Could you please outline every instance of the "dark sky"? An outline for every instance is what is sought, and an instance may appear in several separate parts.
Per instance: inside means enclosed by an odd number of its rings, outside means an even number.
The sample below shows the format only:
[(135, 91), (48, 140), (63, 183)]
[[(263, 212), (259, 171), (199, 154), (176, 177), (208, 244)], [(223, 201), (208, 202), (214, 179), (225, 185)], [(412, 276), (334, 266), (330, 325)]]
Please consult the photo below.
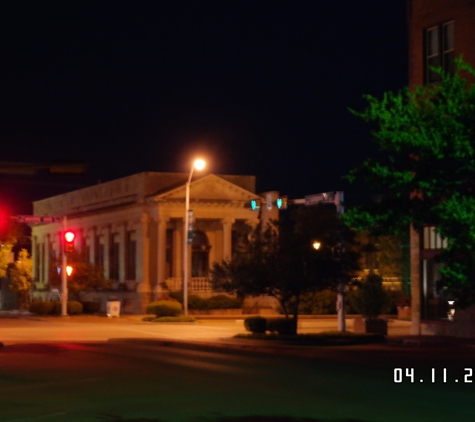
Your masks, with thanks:
[[(252, 174), (258, 176), (258, 191), (277, 190), (294, 198), (323, 191), (349, 189), (340, 177), (374, 151), (367, 125), (346, 111), (348, 107), (362, 109), (362, 94), (380, 95), (385, 91), (398, 89), (407, 84), (407, 42), (404, 0), (216, 1), (36, 1), (9, 0), (0, 2), (0, 63), (1, 161), (84, 161), (90, 164), (89, 180), (108, 180), (144, 171), (189, 171), (193, 155), (205, 154), (211, 173)], [(38, 186), (21, 190), (30, 199), (39, 199), (44, 192)], [(0, 199), (15, 202), (14, 196)]]

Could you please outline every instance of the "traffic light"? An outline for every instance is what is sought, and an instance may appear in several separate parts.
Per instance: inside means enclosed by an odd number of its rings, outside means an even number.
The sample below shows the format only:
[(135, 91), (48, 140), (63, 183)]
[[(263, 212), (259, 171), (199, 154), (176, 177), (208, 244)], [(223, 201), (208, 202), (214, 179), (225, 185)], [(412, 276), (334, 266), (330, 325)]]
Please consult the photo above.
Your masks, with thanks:
[(76, 236), (74, 232), (69, 230), (64, 233), (64, 252), (66, 253), (70, 253), (74, 252), (74, 241)]
[(250, 205), (251, 209), (256, 211), (260, 209), (260, 201), (255, 199), (254, 199), (250, 201)]
[(276, 204), (279, 210), (280, 209), (287, 209), (288, 205), (288, 197), (286, 196), (282, 196), (276, 200)]

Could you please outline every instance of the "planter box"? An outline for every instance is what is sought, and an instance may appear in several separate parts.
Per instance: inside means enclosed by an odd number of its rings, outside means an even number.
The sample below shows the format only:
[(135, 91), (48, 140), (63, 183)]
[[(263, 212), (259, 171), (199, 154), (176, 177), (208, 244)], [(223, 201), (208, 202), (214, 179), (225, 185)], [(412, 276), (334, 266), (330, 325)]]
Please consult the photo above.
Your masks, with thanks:
[(359, 317), (354, 319), (353, 331), (356, 333), (371, 333), (376, 334), (387, 335), (387, 328), (388, 324), (386, 319), (367, 319)]

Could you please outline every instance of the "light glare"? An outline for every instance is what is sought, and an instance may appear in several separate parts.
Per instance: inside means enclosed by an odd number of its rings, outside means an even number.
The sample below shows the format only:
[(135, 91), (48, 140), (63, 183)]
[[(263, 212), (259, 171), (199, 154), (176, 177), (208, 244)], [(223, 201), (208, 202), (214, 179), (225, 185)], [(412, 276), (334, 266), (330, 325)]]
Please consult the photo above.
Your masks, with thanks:
[(198, 170), (202, 170), (205, 166), (205, 161), (201, 159), (196, 159), (194, 163), (194, 167)]

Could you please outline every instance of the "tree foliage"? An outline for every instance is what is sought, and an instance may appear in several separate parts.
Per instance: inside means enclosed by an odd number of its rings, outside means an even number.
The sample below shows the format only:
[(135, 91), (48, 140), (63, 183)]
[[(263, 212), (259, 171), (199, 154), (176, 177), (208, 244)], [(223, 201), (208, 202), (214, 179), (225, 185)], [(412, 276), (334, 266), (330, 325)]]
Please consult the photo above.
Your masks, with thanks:
[[(306, 293), (318, 291), (335, 285), (340, 281), (350, 279), (357, 268), (358, 255), (352, 249), (354, 234), (342, 222), (336, 213), (323, 207), (307, 207), (297, 209), (280, 220), (264, 227), (261, 223), (254, 228), (249, 227), (241, 233), (239, 247), (231, 260), (213, 264), (211, 282), (213, 289), (237, 294), (241, 296), (257, 296), (263, 294), (275, 297), (279, 302), (286, 317), (292, 316), (297, 320), (299, 304)], [(334, 254), (335, 248), (344, 242), (347, 246), (344, 251), (340, 249), (340, 257)], [(317, 240), (323, 245), (317, 251), (312, 245)]]
[(32, 282), (32, 260), (26, 249), (21, 249), (18, 255), (18, 259), (13, 263), (9, 263), (7, 272), (11, 281), (10, 288), (13, 291), (18, 294), (19, 306), (20, 309), (27, 309), (30, 301), (30, 293)]
[(474, 195), (475, 181), (475, 86), (466, 79), (475, 77), (475, 70), (458, 58), (455, 75), (450, 75), (438, 70), (441, 75), (441, 83), (407, 88), (395, 93), (387, 92), (381, 100), (367, 95), (368, 107), (362, 112), (351, 111), (366, 121), (375, 124), (374, 137), (382, 152), (386, 154), (387, 160), (368, 160), (349, 174), (348, 180), (365, 179), (371, 187), (385, 193), (380, 200), (364, 206), (349, 209), (344, 217), (347, 224), (360, 230), (370, 229), (373, 234), (390, 233), (403, 233), (411, 223), (417, 230), (426, 225), (434, 225), (441, 236), (448, 239), (448, 247), (438, 258), (445, 264), (441, 270), (446, 287), (456, 293), (459, 299), (468, 298), (471, 302), (475, 297), (475, 203)]
[[(95, 291), (110, 288), (110, 280), (106, 279), (104, 275), (104, 271), (102, 267), (89, 263), (83, 255), (79, 253), (68, 254), (68, 263), (73, 269), (71, 276), (68, 276), (68, 294), (78, 300), (81, 299), (89, 293)], [(60, 262), (54, 262), (50, 269), (50, 284), (59, 286), (61, 282), (61, 277), (57, 270), (60, 266)]]

